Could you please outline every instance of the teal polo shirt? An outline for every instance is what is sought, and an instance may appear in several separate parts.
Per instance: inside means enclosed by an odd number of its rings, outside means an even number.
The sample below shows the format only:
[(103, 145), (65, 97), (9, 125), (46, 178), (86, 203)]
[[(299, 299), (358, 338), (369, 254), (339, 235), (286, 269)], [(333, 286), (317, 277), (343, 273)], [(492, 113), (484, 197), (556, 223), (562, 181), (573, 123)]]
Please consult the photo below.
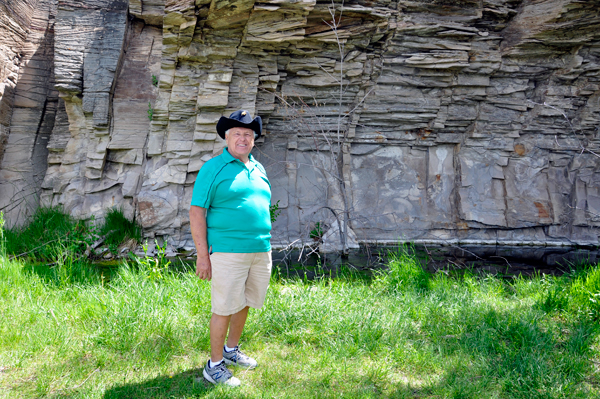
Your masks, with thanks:
[(248, 166), (230, 155), (226, 147), (222, 154), (206, 162), (199, 171), (194, 186), (191, 205), (207, 209), (207, 241), (213, 252), (252, 253), (270, 251), (271, 223), (269, 208), (271, 199), (271, 188), (264, 167), (250, 155)]

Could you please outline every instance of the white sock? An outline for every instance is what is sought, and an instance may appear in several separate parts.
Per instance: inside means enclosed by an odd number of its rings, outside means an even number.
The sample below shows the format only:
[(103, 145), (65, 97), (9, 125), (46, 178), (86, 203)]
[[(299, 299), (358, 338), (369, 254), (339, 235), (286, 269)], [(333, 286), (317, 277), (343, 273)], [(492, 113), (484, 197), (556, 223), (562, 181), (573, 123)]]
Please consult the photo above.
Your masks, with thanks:
[(219, 362), (213, 363), (215, 362), (212, 362), (209, 358), (208, 363), (209, 368), (213, 368), (219, 365), (223, 362), (223, 360), (222, 358)]
[(230, 352), (234, 351), (236, 347), (232, 348), (231, 348), (226, 345), (224, 345), (224, 350), (229, 353)]

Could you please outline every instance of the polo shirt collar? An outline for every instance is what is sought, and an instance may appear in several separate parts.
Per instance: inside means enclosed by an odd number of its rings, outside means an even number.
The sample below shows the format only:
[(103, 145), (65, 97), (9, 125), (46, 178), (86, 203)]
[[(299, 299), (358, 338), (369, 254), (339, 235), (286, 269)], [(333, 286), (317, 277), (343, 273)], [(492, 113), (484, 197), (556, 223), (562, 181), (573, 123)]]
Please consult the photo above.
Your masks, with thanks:
[[(223, 152), (222, 155), (227, 164), (238, 160), (232, 156), (228, 151), (228, 147), (225, 147)], [(256, 164), (256, 163), (252, 154), (249, 154), (249, 159), (253, 165)]]

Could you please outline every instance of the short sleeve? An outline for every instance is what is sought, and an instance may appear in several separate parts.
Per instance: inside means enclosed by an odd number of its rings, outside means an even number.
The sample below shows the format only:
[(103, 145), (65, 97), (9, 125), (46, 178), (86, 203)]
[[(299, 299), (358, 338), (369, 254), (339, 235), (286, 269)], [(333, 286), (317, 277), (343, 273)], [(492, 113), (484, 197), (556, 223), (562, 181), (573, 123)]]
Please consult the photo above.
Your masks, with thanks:
[(218, 174), (225, 164), (217, 161), (218, 157), (204, 164), (197, 175), (193, 191), (191, 203), (192, 206), (196, 206), (208, 209), (210, 206), (214, 197), (215, 184), (215, 180)]
[(262, 174), (263, 175), (263, 179), (266, 181), (270, 188), (271, 188), (271, 183), (269, 182), (267, 174), (265, 169), (262, 164), (257, 161), (254, 161), (257, 168)]

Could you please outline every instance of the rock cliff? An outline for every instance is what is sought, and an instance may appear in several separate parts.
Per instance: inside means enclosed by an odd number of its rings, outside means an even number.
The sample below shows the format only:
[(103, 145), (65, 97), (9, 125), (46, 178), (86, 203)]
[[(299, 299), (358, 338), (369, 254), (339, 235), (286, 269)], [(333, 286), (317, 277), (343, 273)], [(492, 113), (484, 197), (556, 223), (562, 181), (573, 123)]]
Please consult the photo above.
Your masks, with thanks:
[(174, 247), (192, 247), (188, 215), (192, 189), (198, 169), (225, 147), (213, 128), (219, 117), (241, 107), (263, 117), (266, 134), (253, 153), (267, 168), (281, 213), (273, 228), (274, 245), (307, 242), (316, 222), (335, 227), (346, 209), (353, 242), (412, 241), (562, 244), (598, 244), (600, 209), (600, 0), (430, 0), (410, 1), (222, 0), (24, 0), (0, 6), (0, 183), (0, 206), (14, 224), (38, 205), (60, 205), (77, 217), (102, 216), (106, 209), (117, 205), (141, 223), (147, 236), (167, 236)]

